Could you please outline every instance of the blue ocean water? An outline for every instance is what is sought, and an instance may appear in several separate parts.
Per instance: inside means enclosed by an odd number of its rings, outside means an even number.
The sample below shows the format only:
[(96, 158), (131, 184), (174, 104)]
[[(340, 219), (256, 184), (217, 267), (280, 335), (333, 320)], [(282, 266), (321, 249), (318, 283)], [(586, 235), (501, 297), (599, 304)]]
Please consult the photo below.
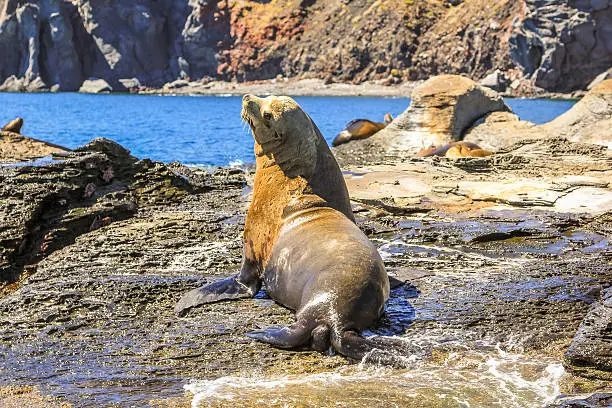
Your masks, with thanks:
[[(186, 164), (203, 165), (226, 165), (232, 162), (254, 162), (253, 141), (249, 130), (240, 117), (241, 97), (194, 96), (106, 95), (92, 95), (71, 93), (47, 94), (20, 94), (0, 93), (0, 126), (19, 116), (25, 118), (22, 134), (72, 148), (82, 145), (96, 137), (104, 137), (114, 140), (130, 150), (134, 156), (167, 162), (178, 161)], [(386, 111), (396, 116), (405, 110), (411, 101), (406, 98), (357, 97), (296, 97), (297, 101), (311, 116), (328, 142), (352, 119), (363, 118), (382, 122)], [(544, 123), (565, 112), (573, 105), (575, 101), (510, 99), (506, 101), (522, 119), (538, 123)]]

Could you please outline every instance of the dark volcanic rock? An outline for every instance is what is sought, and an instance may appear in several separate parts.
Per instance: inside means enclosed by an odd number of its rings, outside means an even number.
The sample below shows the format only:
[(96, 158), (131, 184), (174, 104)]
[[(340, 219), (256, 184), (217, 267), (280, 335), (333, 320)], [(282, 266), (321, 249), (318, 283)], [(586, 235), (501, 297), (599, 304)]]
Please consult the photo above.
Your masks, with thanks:
[(576, 1), (560, 0), (553, 1), (527, 0), (525, 18), (515, 20), (513, 33), (510, 39), (510, 54), (528, 76), (535, 80), (535, 85), (548, 90), (567, 91), (578, 89), (585, 89), (589, 82), (612, 65), (612, 6), (609, 2), (596, 0), (580, 0)]
[(42, 257), (73, 242), (77, 236), (117, 220), (129, 217), (136, 211), (138, 204), (149, 205), (170, 202), (202, 187), (194, 187), (183, 178), (159, 163), (154, 163), (146, 160), (140, 161), (129, 155), (129, 151), (106, 139), (97, 139), (72, 153), (64, 153), (59, 159), (36, 165), (5, 165), (0, 167), (0, 199), (2, 203), (0, 217), (0, 280), (9, 283), (16, 281), (23, 271)]
[(558, 398), (555, 402), (546, 406), (546, 408), (606, 408), (612, 406), (612, 393), (595, 393), (590, 395), (575, 396)]
[(603, 293), (600, 301), (593, 306), (582, 322), (572, 343), (565, 355), (566, 364), (570, 369), (581, 373), (581, 375), (612, 380), (612, 286)]

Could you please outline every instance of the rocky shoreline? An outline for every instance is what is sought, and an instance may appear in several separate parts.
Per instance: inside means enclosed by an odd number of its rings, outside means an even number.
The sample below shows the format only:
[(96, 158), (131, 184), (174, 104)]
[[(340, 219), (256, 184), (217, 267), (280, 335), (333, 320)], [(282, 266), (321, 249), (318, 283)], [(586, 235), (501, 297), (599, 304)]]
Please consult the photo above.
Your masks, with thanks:
[[(310, 79), (278, 78), (278, 79), (243, 82), (211, 81), (189, 81), (180, 80), (169, 83), (160, 88), (149, 88), (134, 90), (134, 93), (145, 94), (170, 95), (226, 95), (241, 96), (245, 94), (266, 95), (321, 96), (354, 96), (377, 97), (408, 97), (415, 88), (425, 81), (409, 81), (396, 84), (386, 84), (382, 81), (366, 82), (360, 84), (328, 82), (321, 79)], [(501, 93), (504, 97), (521, 98), (577, 99), (585, 95), (587, 91), (576, 91), (567, 93), (547, 91), (530, 87), (522, 87), (515, 90), (509, 88), (506, 92)]]
[[(342, 372), (350, 368), (345, 358), (308, 351), (279, 350), (250, 341), (243, 333), (255, 328), (290, 322), (293, 314), (267, 298), (263, 291), (255, 299), (207, 305), (180, 319), (173, 314), (173, 306), (184, 291), (233, 274), (240, 262), (241, 236), (253, 174), (242, 169), (219, 168), (212, 172), (132, 157), (126, 149), (108, 140), (98, 139), (71, 152), (54, 153), (49, 161), (0, 166), (0, 312), (0, 394), (0, 406), (37, 387), (32, 396), (50, 394), (61, 399), (33, 406), (107, 406), (119, 401), (124, 405), (189, 406), (192, 398), (182, 388), (194, 379), (213, 380), (227, 376), (251, 378)], [(610, 356), (605, 351), (609, 345), (610, 291), (612, 284), (612, 151), (604, 146), (570, 141), (560, 136), (516, 137), (489, 157), (452, 159), (373, 151), (363, 157), (361, 153), (373, 140), (351, 142), (334, 151), (343, 169), (358, 225), (378, 247), (389, 273), (399, 281), (393, 290), (384, 319), (369, 335), (396, 337), (399, 351), (414, 359), (409, 372), (487, 368), (486, 359), (470, 354), (473, 349), (488, 353), (497, 348), (566, 366), (559, 383), (558, 398), (551, 406), (569, 406), (578, 399), (590, 398), (592, 406), (606, 406), (612, 397)], [(380, 406), (388, 398), (401, 405), (445, 406), (432, 388), (403, 389), (377, 386), (366, 378), (357, 384), (322, 397), (311, 391), (301, 396), (323, 406), (371, 397), (371, 406)], [(448, 107), (447, 98), (464, 94), (436, 90), (435, 100), (413, 97), (417, 104), (406, 111), (399, 125), (371, 138), (379, 144), (399, 131), (428, 132), (412, 126), (436, 103)], [(459, 109), (440, 114), (434, 128), (451, 132), (455, 118), (466, 113)], [(246, 407), (261, 406), (261, 396), (244, 394), (234, 403)], [(493, 397), (476, 388), (469, 393), (484, 406), (495, 403)], [(198, 406), (225, 406), (227, 401), (210, 399)], [(586, 128), (600, 119), (582, 116)]]
[[(245, 94), (266, 95), (321, 96), (332, 96), (394, 97), (399, 98), (408, 97), (416, 87), (420, 85), (425, 81), (408, 81), (395, 84), (384, 83), (384, 81), (368, 81), (358, 84), (347, 82), (331, 82), (321, 79), (301, 79), (280, 77), (276, 79), (240, 82), (212, 80), (194, 81), (178, 80), (167, 83), (158, 88), (141, 86), (115, 91), (106, 81), (97, 80), (78, 91), (84, 93), (104, 94), (111, 93), (126, 93), (152, 95), (167, 95), (174, 96), (178, 95), (191, 96), (203, 95), (212, 96), (241, 96)], [(577, 99), (585, 95), (587, 91), (559, 92), (551, 92), (526, 86), (515, 89), (508, 88), (506, 92), (501, 93), (504, 97), (517, 98)], [(56, 92), (55, 90), (43, 89), (36, 90), (0, 88), (0, 92)]]

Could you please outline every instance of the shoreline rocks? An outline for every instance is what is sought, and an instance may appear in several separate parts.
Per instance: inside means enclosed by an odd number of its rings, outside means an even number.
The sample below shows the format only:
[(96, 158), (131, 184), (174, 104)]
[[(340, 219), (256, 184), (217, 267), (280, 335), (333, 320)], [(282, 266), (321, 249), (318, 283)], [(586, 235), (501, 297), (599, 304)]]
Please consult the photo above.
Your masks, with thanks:
[(410, 106), (388, 126), (368, 139), (356, 140), (334, 148), (334, 154), (343, 165), (355, 164), (359, 165), (377, 163), (384, 161), (407, 161), (420, 150), (434, 146), (438, 147), (460, 140), (476, 144), (482, 148), (495, 152), (522, 141), (546, 138), (567, 138), (574, 142), (592, 143), (612, 148), (612, 79), (603, 81), (594, 87), (570, 110), (549, 123), (538, 125), (520, 119), (510, 111), (499, 94), (487, 88), (480, 87), (467, 78), (449, 75), (443, 75), (427, 81), (414, 89)]
[(455, 141), (461, 140), (464, 131), (480, 118), (489, 113), (499, 111), (511, 112), (510, 108), (505, 104), (501, 96), (488, 88), (481, 87), (468, 78), (454, 75), (441, 75), (429, 79), (413, 91), (409, 108), (373, 137), (379, 140), (383, 140), (391, 147), (397, 149), (427, 148), (431, 146), (442, 146)]
[[(335, 371), (347, 364), (341, 357), (269, 348), (248, 340), (243, 334), (259, 325), (290, 323), (293, 314), (260, 295), (250, 300), (218, 303), (194, 310), (191, 317), (178, 321), (172, 308), (184, 291), (232, 274), (240, 263), (241, 232), (249, 195), (249, 175), (238, 169), (218, 169), (211, 174), (175, 163), (169, 165), (133, 158), (126, 149), (108, 140), (97, 139), (52, 163), (0, 168), (0, 204), (3, 230), (0, 234), (2, 280), (14, 282), (0, 291), (0, 369), (8, 375), (5, 380), (41, 385), (52, 394), (59, 390), (69, 403), (85, 396), (100, 406), (135, 394), (131, 385), (138, 379), (138, 401), (179, 397), (190, 378), (216, 378), (238, 372), (245, 376), (260, 376), (273, 371), (281, 375)], [(567, 344), (600, 296), (612, 283), (610, 266), (600, 261), (611, 248), (605, 237), (610, 229), (610, 199), (596, 207), (594, 197), (611, 193), (612, 157), (607, 149), (552, 139), (524, 142), (496, 156), (476, 159), (416, 159), (408, 162), (358, 168), (345, 176), (359, 225), (379, 247), (391, 276), (411, 284), (395, 287), (384, 318), (373, 333), (394, 336), (418, 347), (408, 350), (420, 361), (436, 365), (432, 357), (479, 347), (483, 342), (501, 347), (521, 347), (533, 358), (550, 358), (546, 347)], [(104, 377), (104, 386), (93, 389), (87, 384)], [(88, 366), (73, 358), (79, 352)], [(74, 372), (83, 379), (74, 384)]]
[(109, 93), (113, 91), (113, 89), (105, 80), (101, 79), (89, 79), (85, 80), (77, 92), (84, 93), (90, 93), (94, 94), (101, 93)]
[(569, 348), (565, 354), (565, 365), (571, 370), (578, 373), (582, 376), (612, 381), (612, 328), (612, 287), (609, 287), (603, 292), (599, 301), (593, 305), (591, 309), (583, 320)]

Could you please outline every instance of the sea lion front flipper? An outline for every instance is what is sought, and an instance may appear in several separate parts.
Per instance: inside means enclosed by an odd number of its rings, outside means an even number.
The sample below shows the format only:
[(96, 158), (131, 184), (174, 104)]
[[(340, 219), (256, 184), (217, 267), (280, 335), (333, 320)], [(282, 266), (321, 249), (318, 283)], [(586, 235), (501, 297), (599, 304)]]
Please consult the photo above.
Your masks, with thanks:
[(244, 298), (249, 298), (254, 295), (251, 289), (237, 281), (235, 277), (231, 277), (226, 279), (218, 281), (190, 291), (183, 295), (175, 307), (175, 313), (179, 316), (184, 316), (189, 309), (203, 304), (216, 302), (224, 300), (228, 300)]
[(311, 329), (305, 325), (298, 322), (290, 326), (273, 326), (260, 330), (256, 330), (246, 333), (247, 337), (281, 348), (294, 348), (305, 344), (311, 335)]

